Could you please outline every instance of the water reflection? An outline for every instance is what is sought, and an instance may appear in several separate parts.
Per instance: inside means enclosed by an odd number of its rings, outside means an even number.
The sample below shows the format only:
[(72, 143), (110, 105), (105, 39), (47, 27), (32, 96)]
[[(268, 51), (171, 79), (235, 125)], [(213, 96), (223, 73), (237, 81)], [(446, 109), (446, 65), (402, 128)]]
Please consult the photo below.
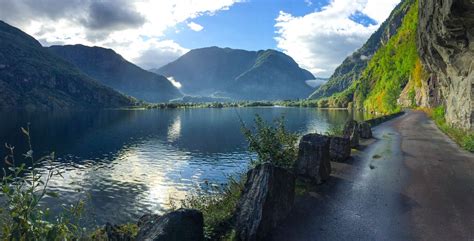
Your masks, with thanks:
[[(33, 144), (37, 153), (57, 152), (60, 159), (54, 165), (64, 172), (64, 178), (55, 178), (51, 183), (51, 187), (60, 194), (61, 200), (47, 199), (49, 205), (60, 202), (73, 202), (81, 197), (90, 196), (87, 209), (92, 225), (104, 223), (108, 221), (113, 223), (132, 221), (145, 212), (159, 212), (166, 208), (170, 199), (180, 200), (189, 192), (201, 187), (204, 182), (223, 183), (229, 175), (245, 170), (250, 159), (246, 147), (246, 142), (241, 134), (239, 116), (246, 124), (251, 124), (256, 113), (269, 121), (284, 114), (288, 129), (299, 133), (316, 132), (324, 132), (332, 125), (340, 125), (351, 115), (345, 111), (327, 111), (305, 108), (245, 108), (239, 109), (225, 108), (220, 109), (153, 110), (82, 112), (38, 113), (0, 113), (0, 142), (7, 142), (17, 146), (17, 150), (25, 150), (24, 140), (21, 136), (20, 127), (31, 121)], [(5, 155), (5, 150), (1, 150), (0, 154)]]

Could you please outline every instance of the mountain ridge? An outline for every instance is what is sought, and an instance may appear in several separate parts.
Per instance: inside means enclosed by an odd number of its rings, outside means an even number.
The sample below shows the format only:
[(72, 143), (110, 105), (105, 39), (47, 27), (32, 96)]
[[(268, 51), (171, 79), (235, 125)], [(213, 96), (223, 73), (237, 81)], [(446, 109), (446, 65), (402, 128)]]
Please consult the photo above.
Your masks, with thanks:
[(95, 46), (92, 47), (78, 44), (76, 45), (56, 45), (48, 47), (48, 50), (60, 57), (70, 62), (82, 71), (91, 77), (99, 81), (103, 84), (129, 95), (148, 102), (166, 102), (172, 99), (178, 98), (182, 96), (179, 90), (165, 77), (142, 69), (124, 58), (113, 50)]
[(314, 77), (310, 72), (299, 67), (297, 63), (289, 56), (281, 52), (274, 50), (270, 50), (250, 51), (212, 46), (204, 48), (194, 49), (172, 62), (158, 69), (153, 69), (154, 72), (170, 77), (173, 77), (183, 85), (182, 89), (185, 94), (208, 96), (215, 95), (229, 97), (239, 100), (270, 100), (304, 98), (313, 91), (313, 88), (306, 84), (306, 80), (314, 79)]
[(71, 64), (53, 55), (43, 48), (37, 40), (20, 30), (0, 20), (0, 109), (57, 109), (80, 108), (114, 108), (135, 105), (135, 100), (119, 93), (112, 89), (102, 85), (81, 72)]
[(390, 37), (394, 35), (401, 24), (404, 17), (408, 11), (412, 0), (407, 1), (401, 1), (392, 11), (390, 15), (381, 25), (376, 32), (374, 32), (364, 44), (364, 45), (349, 56), (337, 67), (335, 71), (329, 79), (328, 82), (322, 85), (318, 88), (308, 97), (311, 99), (316, 99), (330, 96), (336, 93), (341, 92), (348, 88), (353, 82), (359, 79), (371, 58), (380, 47), (386, 43), (387, 43)]

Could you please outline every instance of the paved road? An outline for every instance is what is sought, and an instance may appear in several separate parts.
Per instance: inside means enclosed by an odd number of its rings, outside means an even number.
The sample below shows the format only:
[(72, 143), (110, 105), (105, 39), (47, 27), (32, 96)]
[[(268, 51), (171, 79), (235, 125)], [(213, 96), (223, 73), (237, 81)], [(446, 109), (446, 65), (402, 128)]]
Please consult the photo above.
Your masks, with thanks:
[(453, 142), (437, 129), (435, 125), (421, 112), (410, 112), (400, 117), (374, 128), (375, 139), (364, 144), (361, 151), (355, 153), (354, 158), (346, 163), (334, 163), (333, 170), (334, 174), (328, 182), (313, 188), (307, 194), (297, 198), (294, 212), (274, 233), (274, 241), (335, 240), (474, 240), (474, 155), (459, 149)]

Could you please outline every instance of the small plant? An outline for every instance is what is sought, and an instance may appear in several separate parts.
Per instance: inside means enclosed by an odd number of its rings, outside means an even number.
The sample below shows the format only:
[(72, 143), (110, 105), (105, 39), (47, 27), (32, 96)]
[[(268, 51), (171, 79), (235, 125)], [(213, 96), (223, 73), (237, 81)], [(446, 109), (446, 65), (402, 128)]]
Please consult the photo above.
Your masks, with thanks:
[(474, 134), (470, 133), (472, 134), (468, 134), (463, 138), (462, 143), (463, 148), (471, 152), (474, 152)]
[[(66, 240), (79, 237), (82, 230), (76, 225), (81, 215), (85, 203), (79, 200), (75, 205), (63, 206), (64, 212), (56, 217), (51, 218), (52, 222), (48, 221), (49, 215), (49, 209), (42, 207), (41, 203), (47, 195), (55, 198), (59, 195), (48, 190), (49, 181), (55, 176), (61, 176), (60, 172), (54, 169), (52, 164), (55, 160), (54, 153), (35, 160), (31, 142), (30, 130), (29, 125), (26, 129), (21, 127), (21, 129), (27, 140), (29, 150), (23, 155), (26, 161), (31, 163), (29, 168), (25, 163), (17, 165), (13, 146), (5, 144), (9, 154), (3, 159), (8, 168), (3, 170), (3, 175), (1, 185), (0, 199), (2, 199), (8, 204), (0, 208), (0, 238), (3, 240)], [(47, 170), (45, 174), (40, 173), (37, 168), (40, 163), (46, 163)]]
[[(204, 219), (204, 231), (206, 240), (223, 240), (232, 233), (232, 219), (238, 202), (245, 184), (245, 179), (242, 174), (238, 179), (230, 177), (228, 183), (224, 185), (220, 185), (216, 186), (208, 184), (211, 188), (205, 194), (188, 196), (183, 200), (181, 202), (181, 207), (186, 208), (190, 208), (199, 210), (203, 213)], [(172, 203), (172, 209), (176, 209), (178, 206)]]
[(344, 128), (344, 126), (340, 124), (333, 124), (335, 125), (330, 125), (327, 131), (326, 130), (326, 135), (331, 136), (343, 136)]
[(255, 126), (254, 130), (248, 129), (242, 121), (242, 130), (249, 144), (249, 150), (255, 152), (257, 155), (257, 160), (252, 162), (253, 164), (266, 163), (268, 162), (284, 168), (292, 168), (297, 157), (298, 150), (296, 145), (298, 136), (295, 134), (287, 131), (284, 124), (284, 117), (274, 120), (273, 125), (266, 123), (258, 114), (255, 119)]

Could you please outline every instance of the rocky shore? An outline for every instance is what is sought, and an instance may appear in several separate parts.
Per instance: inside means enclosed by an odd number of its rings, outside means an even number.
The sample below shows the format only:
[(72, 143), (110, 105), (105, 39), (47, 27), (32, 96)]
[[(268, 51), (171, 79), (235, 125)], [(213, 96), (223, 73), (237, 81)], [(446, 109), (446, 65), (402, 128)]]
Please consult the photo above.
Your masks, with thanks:
[[(242, 241), (271, 240), (274, 229), (284, 221), (292, 211), (295, 198), (297, 179), (312, 186), (324, 183), (331, 175), (331, 162), (338, 162), (343, 163), (351, 158), (351, 149), (358, 148), (360, 140), (372, 138), (372, 127), (400, 115), (401, 113), (377, 118), (361, 122), (350, 120), (345, 124), (342, 136), (329, 136), (313, 133), (305, 135), (300, 138), (298, 156), (293, 168), (283, 168), (270, 163), (262, 163), (249, 170), (246, 175), (246, 181), (235, 210), (232, 227), (233, 233), (231, 239)], [(121, 241), (135, 240), (140, 241), (150, 240), (161, 241), (196, 241), (205, 240), (204, 230), (203, 213), (198, 210), (182, 208), (162, 215), (147, 214), (138, 220), (137, 224), (138, 230), (135, 237), (121, 232), (119, 226), (107, 224), (104, 230), (108, 240)]]

